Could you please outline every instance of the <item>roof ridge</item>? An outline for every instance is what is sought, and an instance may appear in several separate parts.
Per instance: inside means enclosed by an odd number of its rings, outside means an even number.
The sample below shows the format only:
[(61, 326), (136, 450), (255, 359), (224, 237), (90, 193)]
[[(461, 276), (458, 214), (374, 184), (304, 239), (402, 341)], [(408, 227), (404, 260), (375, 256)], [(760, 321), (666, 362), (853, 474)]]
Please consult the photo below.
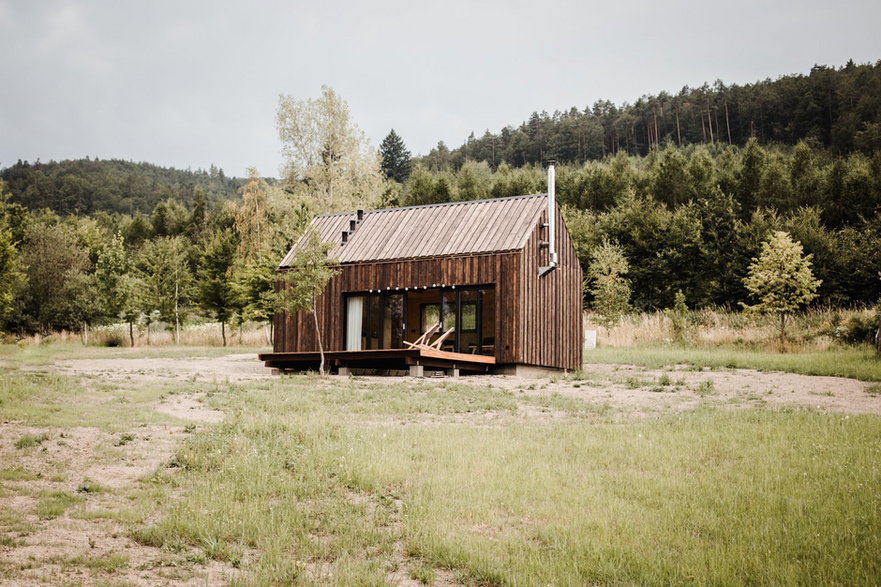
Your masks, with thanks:
[[(495, 198), (491, 198), (475, 200), (448, 202), (417, 205), (369, 210), (364, 210), (364, 215), (383, 212), (390, 212), (422, 208), (441, 207), (459, 205), (465, 205), (528, 198), (546, 197), (547, 193), (538, 193), (534, 194), (528, 194)], [(356, 214), (356, 211), (351, 211), (316, 215), (314, 218), (325, 218), (339, 216), (346, 216)]]

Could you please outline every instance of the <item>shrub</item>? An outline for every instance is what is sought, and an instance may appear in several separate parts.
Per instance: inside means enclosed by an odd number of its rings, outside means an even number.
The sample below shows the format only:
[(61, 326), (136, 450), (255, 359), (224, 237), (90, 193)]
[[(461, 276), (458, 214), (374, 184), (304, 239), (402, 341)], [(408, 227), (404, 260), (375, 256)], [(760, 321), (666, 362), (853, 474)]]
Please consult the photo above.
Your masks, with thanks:
[(849, 344), (855, 345), (867, 343), (872, 344), (877, 331), (879, 318), (876, 316), (868, 316), (855, 314), (841, 324), (839, 330), (839, 334), (841, 341)]

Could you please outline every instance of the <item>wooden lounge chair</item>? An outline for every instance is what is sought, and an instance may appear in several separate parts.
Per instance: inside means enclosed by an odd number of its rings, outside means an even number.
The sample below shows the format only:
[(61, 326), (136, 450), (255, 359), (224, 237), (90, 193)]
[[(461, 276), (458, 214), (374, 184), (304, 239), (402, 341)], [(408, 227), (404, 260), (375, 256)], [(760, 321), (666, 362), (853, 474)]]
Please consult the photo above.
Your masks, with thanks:
[(440, 329), (440, 322), (436, 322), (431, 326), (418, 338), (414, 342), (404, 341), (405, 344), (411, 348), (424, 348), (428, 346), (427, 343), (430, 338)]
[(429, 345), (427, 345), (427, 348), (435, 349), (436, 350), (440, 350), (440, 348), (445, 339), (453, 332), (455, 328), (451, 327), (435, 341)]

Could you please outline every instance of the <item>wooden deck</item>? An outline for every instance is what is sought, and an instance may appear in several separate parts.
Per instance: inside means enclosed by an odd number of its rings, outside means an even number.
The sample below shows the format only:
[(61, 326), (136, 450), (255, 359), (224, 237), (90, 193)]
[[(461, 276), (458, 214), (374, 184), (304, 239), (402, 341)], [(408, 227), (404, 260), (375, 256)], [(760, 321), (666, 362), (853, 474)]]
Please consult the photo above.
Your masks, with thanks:
[[(326, 366), (371, 369), (407, 369), (411, 366), (421, 365), (427, 367), (482, 373), (489, 372), (496, 363), (495, 357), (483, 355), (456, 353), (424, 348), (390, 349), (351, 351), (325, 351)], [(300, 370), (318, 369), (320, 361), (320, 353), (316, 352), (277, 352), (258, 354), (259, 359), (269, 368)]]

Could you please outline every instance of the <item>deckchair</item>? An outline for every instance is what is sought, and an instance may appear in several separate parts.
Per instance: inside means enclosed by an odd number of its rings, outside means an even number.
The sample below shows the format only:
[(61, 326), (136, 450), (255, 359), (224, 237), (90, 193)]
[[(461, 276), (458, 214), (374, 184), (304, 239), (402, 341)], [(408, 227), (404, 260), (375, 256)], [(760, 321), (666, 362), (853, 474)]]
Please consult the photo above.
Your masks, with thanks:
[(455, 329), (455, 327), (451, 327), (434, 342), (427, 346), (434, 349), (439, 350), (443, 342)]
[(428, 346), (427, 343), (430, 338), (440, 329), (440, 322), (436, 322), (431, 326), (414, 342), (405, 341), (403, 342), (411, 348), (423, 347), (423, 348)]

